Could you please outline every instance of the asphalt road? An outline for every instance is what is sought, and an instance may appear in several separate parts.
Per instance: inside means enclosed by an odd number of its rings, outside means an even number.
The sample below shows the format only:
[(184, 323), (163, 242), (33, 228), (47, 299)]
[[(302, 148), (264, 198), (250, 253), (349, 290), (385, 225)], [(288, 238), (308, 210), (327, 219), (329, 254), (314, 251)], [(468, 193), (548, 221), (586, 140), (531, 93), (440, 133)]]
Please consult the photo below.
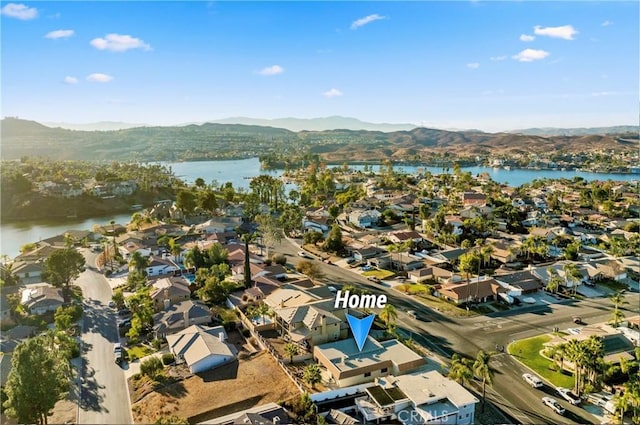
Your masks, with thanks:
[(116, 325), (116, 312), (108, 306), (112, 293), (109, 285), (104, 276), (96, 271), (94, 267), (96, 255), (85, 249), (81, 251), (85, 256), (88, 267), (75, 282), (82, 288), (84, 300), (84, 315), (82, 335), (83, 346), (82, 359), (83, 357), (79, 420), (79, 424), (128, 424), (133, 423), (124, 372), (114, 361), (113, 344), (119, 340)]
[[(556, 326), (562, 329), (576, 326), (571, 319), (579, 315), (587, 324), (607, 321), (611, 315), (612, 303), (606, 298), (577, 301), (569, 300), (556, 304), (527, 307), (517, 310), (467, 318), (452, 318), (418, 303), (410, 297), (378, 283), (370, 281), (351, 270), (317, 261), (325, 276), (320, 280), (339, 288), (347, 283), (369, 289), (372, 293), (386, 293), (389, 301), (399, 312), (397, 323), (399, 328), (411, 333), (414, 339), (447, 359), (455, 352), (474, 358), (479, 350), (494, 352), (492, 366), (495, 374), (493, 385), (487, 392), (487, 398), (518, 422), (531, 424), (586, 423), (599, 423), (598, 419), (580, 407), (572, 406), (561, 398), (553, 388), (533, 389), (520, 376), (529, 371), (508, 354), (495, 352), (496, 345), (507, 346), (511, 341), (550, 332)], [(297, 253), (301, 250), (289, 240), (284, 240), (274, 250), (288, 256), (288, 262), (296, 265), (302, 258)], [(556, 398), (566, 409), (565, 416), (560, 416), (542, 404), (541, 398), (548, 395)], [(638, 293), (626, 293), (628, 303), (624, 307), (627, 315), (638, 314), (630, 305), (637, 305)], [(418, 314), (418, 321), (403, 313), (414, 309)]]

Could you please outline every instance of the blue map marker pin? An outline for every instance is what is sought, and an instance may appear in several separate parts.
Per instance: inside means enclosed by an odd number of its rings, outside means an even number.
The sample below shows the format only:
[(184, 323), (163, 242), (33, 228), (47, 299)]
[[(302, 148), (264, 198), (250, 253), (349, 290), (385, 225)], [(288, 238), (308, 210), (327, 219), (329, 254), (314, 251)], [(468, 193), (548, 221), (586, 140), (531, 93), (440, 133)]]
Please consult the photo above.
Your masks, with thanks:
[(364, 345), (374, 320), (375, 314), (370, 315), (361, 319), (355, 317), (348, 314), (346, 316), (354, 338), (358, 347), (359, 351), (362, 351)]

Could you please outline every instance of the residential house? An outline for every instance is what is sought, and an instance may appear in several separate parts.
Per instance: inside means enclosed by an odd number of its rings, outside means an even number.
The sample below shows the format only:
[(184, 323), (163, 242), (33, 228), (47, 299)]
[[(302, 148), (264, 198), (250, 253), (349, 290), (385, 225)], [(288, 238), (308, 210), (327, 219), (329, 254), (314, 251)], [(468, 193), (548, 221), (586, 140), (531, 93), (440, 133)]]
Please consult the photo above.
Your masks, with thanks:
[(449, 216), (445, 216), (445, 222), (450, 225), (452, 226), (452, 234), (458, 236), (463, 234), (463, 218), (458, 215), (447, 215)]
[(474, 192), (464, 192), (462, 196), (463, 206), (471, 206), (482, 207), (486, 206), (487, 199), (485, 194)]
[(214, 233), (232, 232), (242, 223), (242, 219), (239, 217), (216, 217), (202, 223), (195, 225), (195, 231), (197, 232), (209, 234)]
[(328, 236), (329, 231), (330, 227), (329, 223), (331, 219), (330, 217), (322, 216), (306, 216), (302, 219), (302, 223), (303, 231), (306, 232), (313, 231), (321, 233), (324, 237)]
[(24, 284), (41, 282), (42, 280), (41, 276), (44, 269), (44, 259), (34, 260), (18, 261), (14, 262), (12, 266), (12, 271), (14, 275), (18, 278), (20, 282)]
[(217, 425), (276, 425), (281, 424), (283, 425), (292, 423), (286, 410), (276, 403), (269, 403), (261, 405), (203, 422), (200, 424)]
[(378, 379), (375, 385), (365, 389), (368, 396), (356, 399), (356, 407), (365, 423), (394, 423), (399, 422), (404, 425), (423, 424), (474, 424), (475, 406), (479, 401), (475, 396), (461, 385), (452, 380), (445, 377), (437, 371), (428, 372), (415, 372), (410, 374), (398, 376), (389, 376)]
[(402, 231), (398, 232), (389, 233), (388, 238), (391, 242), (395, 244), (404, 243), (411, 241), (416, 244), (422, 243), (423, 239), (422, 235), (415, 231)]
[(384, 249), (373, 246), (368, 246), (361, 248), (351, 252), (351, 254), (356, 261), (366, 261), (387, 253)]
[(170, 352), (174, 355), (177, 362), (185, 362), (189, 369), (193, 373), (200, 373), (222, 365), (228, 364), (236, 359), (237, 354), (237, 350), (234, 345), (226, 342), (227, 335), (223, 326), (219, 326), (211, 328), (204, 327), (197, 325), (193, 325), (181, 331), (166, 337)]
[(425, 264), (422, 258), (407, 253), (400, 252), (396, 253), (390, 254), (391, 265), (392, 269), (402, 271), (408, 271), (423, 268)]
[(152, 289), (150, 293), (156, 312), (168, 309), (171, 305), (190, 299), (191, 292), (189, 288), (190, 282), (186, 279), (182, 277), (166, 277), (157, 280), (151, 285)]
[(498, 299), (499, 293), (505, 293), (508, 291), (494, 279), (470, 279), (469, 282), (464, 281), (460, 282), (451, 282), (443, 284), (437, 291), (437, 295), (458, 305), (470, 302), (485, 302)]
[(378, 378), (390, 375), (402, 375), (425, 365), (424, 359), (396, 339), (379, 342), (369, 336), (365, 342), (363, 348), (359, 350), (353, 337), (316, 346), (313, 351), (313, 355), (318, 364), (326, 369), (330, 376), (332, 381), (340, 387), (345, 387), (373, 381)]
[(346, 315), (346, 309), (335, 309), (333, 300), (321, 300), (314, 302), (290, 307), (274, 308), (275, 320), (278, 331), (285, 338), (306, 349), (330, 341), (334, 341), (347, 336)]
[(361, 210), (357, 209), (350, 212), (348, 215), (349, 222), (358, 227), (363, 228), (370, 228), (378, 223), (381, 217), (380, 213), (377, 209)]
[(597, 260), (590, 263), (591, 265), (595, 266), (597, 270), (601, 272), (603, 278), (618, 281), (622, 281), (627, 279), (627, 273), (622, 263), (612, 259), (605, 259), (601, 260)]
[(173, 334), (187, 328), (192, 325), (198, 325), (207, 324), (211, 322), (212, 317), (210, 309), (203, 303), (199, 301), (187, 300), (172, 305), (165, 311), (154, 315), (154, 326), (153, 328), (156, 338), (164, 338), (168, 335)]
[(517, 254), (520, 250), (519, 245), (512, 241), (503, 240), (492, 243), (493, 249), (491, 253), (491, 258), (503, 264), (511, 263), (517, 261)]
[(434, 276), (432, 267), (422, 268), (417, 270), (413, 270), (408, 272), (408, 276), (411, 282), (416, 283), (422, 283), (429, 280), (433, 280)]
[(527, 270), (513, 273), (497, 275), (493, 278), (498, 282), (506, 286), (515, 287), (522, 294), (528, 294), (538, 292), (543, 286), (543, 282), (529, 271)]
[(180, 270), (179, 266), (175, 262), (168, 258), (164, 258), (157, 256), (151, 256), (149, 263), (146, 269), (147, 275), (150, 277), (155, 276), (159, 276), (171, 274), (176, 271)]
[(64, 304), (64, 299), (62, 289), (54, 287), (48, 284), (32, 286), (30, 285), (21, 291), (21, 303), (30, 314), (43, 314), (49, 311), (55, 311), (56, 309)]

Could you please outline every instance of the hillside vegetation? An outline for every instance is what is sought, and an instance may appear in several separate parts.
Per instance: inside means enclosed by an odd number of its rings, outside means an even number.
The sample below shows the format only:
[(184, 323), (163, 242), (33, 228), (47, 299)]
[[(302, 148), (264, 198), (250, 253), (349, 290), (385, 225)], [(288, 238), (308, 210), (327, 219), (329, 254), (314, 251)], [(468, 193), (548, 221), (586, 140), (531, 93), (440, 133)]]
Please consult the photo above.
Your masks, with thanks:
[(504, 133), (486, 133), (478, 131), (450, 131), (422, 128), (405, 131), (384, 132), (359, 130), (291, 131), (279, 128), (250, 125), (211, 123), (178, 127), (143, 127), (111, 131), (78, 131), (48, 127), (36, 122), (6, 117), (2, 122), (2, 159), (13, 159), (36, 154), (54, 159), (170, 161), (183, 160), (230, 159), (253, 157), (273, 153), (290, 156), (306, 154), (319, 154), (324, 160), (373, 160), (389, 158), (402, 159), (415, 159), (430, 153), (446, 153), (470, 155), (485, 154), (547, 153), (551, 151), (581, 152), (597, 150), (610, 150), (625, 151), (634, 149), (638, 134), (608, 135), (560, 136), (549, 137)]

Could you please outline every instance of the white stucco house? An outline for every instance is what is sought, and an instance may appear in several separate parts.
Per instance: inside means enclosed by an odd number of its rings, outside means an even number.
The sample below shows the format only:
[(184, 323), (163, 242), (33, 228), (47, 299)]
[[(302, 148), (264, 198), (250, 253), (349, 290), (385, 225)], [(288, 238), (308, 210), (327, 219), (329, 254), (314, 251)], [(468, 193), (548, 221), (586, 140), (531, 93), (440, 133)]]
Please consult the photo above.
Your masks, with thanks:
[(231, 362), (236, 359), (237, 351), (234, 345), (225, 342), (227, 337), (224, 327), (220, 326), (210, 328), (197, 325), (193, 325), (175, 334), (167, 336), (167, 341), (171, 352), (175, 357), (177, 362), (185, 362), (192, 373), (199, 373)]

